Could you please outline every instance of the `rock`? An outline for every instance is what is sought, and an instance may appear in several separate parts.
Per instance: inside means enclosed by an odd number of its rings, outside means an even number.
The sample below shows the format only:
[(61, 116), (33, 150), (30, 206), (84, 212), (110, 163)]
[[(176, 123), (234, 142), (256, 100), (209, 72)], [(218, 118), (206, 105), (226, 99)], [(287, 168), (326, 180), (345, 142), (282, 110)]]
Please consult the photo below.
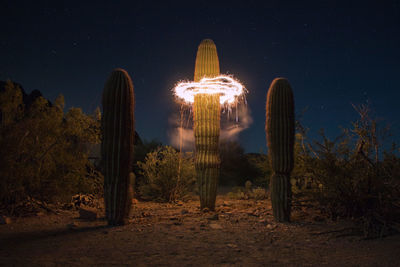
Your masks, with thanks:
[(207, 218), (209, 220), (219, 220), (219, 216), (217, 213)]
[(79, 207), (82, 205), (90, 206), (94, 206), (94, 196), (90, 194), (86, 195), (80, 194), (78, 194), (73, 196), (71, 202), (74, 206)]
[(224, 202), (223, 200), (222, 206), (226, 207), (229, 206), (231, 205), (227, 202), (225, 200)]
[(73, 229), (77, 229), (78, 228), (78, 224), (75, 222), (71, 222), (73, 223), (67, 224), (67, 228), (73, 230)]
[(11, 224), (12, 222), (11, 218), (9, 217), (4, 216), (0, 215), (0, 225)]
[(316, 222), (321, 222), (325, 221), (325, 218), (321, 216), (317, 215), (313, 217), (313, 220)]
[(97, 211), (94, 209), (86, 207), (80, 207), (79, 210), (80, 219), (88, 220), (92, 221), (97, 219)]
[(62, 209), (66, 210), (70, 210), (74, 208), (74, 204), (72, 203), (65, 203), (62, 207)]
[(233, 244), (227, 244), (227, 248), (228, 247), (232, 249), (237, 252), (241, 252), (241, 248), (240, 250), (237, 245)]
[(182, 209), (181, 212), (182, 215), (189, 213), (189, 211), (185, 209)]
[(267, 224), (266, 227), (268, 229), (274, 229), (274, 226), (270, 224)]
[(210, 224), (209, 223), (209, 227), (212, 229), (217, 230), (223, 229), (221, 225), (214, 223)]

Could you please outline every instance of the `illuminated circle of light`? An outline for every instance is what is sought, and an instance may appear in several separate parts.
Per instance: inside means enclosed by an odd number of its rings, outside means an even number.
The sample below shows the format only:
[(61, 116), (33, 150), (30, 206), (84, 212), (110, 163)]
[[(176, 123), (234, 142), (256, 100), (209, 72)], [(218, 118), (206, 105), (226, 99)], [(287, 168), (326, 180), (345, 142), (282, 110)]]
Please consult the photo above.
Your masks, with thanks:
[(194, 103), (194, 96), (197, 94), (220, 94), (220, 104), (230, 104), (234, 103), (239, 96), (245, 93), (246, 90), (242, 84), (231, 77), (226, 75), (221, 75), (214, 78), (203, 78), (198, 82), (181, 82), (177, 84), (173, 90), (176, 96), (182, 99), (186, 102), (190, 103)]

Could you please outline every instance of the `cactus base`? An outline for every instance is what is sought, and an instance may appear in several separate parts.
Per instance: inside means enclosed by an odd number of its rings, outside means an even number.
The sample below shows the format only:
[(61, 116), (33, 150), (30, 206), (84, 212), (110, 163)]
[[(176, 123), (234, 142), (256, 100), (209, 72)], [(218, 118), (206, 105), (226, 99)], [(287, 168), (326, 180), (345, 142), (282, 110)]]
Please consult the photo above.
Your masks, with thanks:
[(291, 204), (291, 198), (292, 194), (291, 190), (290, 175), (283, 173), (274, 173), (271, 178), (270, 188), (271, 190), (271, 200), (274, 218), (280, 222), (290, 222)]
[(220, 171), (218, 167), (214, 168), (210, 167), (211, 168), (199, 169), (197, 171), (197, 181), (199, 190), (200, 202), (200, 208), (203, 209), (215, 210), (215, 205), (217, 192), (217, 188), (219, 173)]

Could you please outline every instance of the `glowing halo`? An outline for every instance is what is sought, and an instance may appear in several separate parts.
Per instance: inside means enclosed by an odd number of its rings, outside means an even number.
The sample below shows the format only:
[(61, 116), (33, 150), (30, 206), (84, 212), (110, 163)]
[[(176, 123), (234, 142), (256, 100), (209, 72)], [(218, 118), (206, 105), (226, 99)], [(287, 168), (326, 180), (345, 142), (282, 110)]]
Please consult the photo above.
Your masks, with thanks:
[(197, 94), (220, 94), (220, 104), (230, 104), (234, 103), (239, 96), (245, 93), (245, 89), (242, 84), (234, 79), (230, 76), (225, 75), (221, 75), (214, 78), (203, 78), (198, 82), (181, 82), (177, 84), (173, 90), (176, 96), (182, 99), (186, 102), (190, 103), (194, 103), (194, 96)]

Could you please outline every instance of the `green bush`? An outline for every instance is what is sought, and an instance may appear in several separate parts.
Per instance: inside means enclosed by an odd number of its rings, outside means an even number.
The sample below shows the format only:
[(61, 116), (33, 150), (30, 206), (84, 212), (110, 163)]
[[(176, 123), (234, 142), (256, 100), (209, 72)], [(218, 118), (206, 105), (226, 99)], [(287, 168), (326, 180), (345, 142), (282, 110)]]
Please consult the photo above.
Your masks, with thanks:
[(147, 154), (144, 162), (138, 162), (139, 172), (144, 179), (139, 182), (139, 188), (138, 190), (141, 198), (146, 200), (169, 201), (169, 202), (184, 198), (189, 192), (193, 191), (196, 179), (193, 155), (192, 153), (180, 153), (170, 146), (163, 146), (165, 147), (160, 147), (156, 150)]
[(88, 160), (87, 143), (98, 143), (100, 139), (100, 122), (95, 116), (86, 116), (79, 108), (72, 108), (65, 114), (63, 113), (64, 99), (61, 95), (52, 104), (42, 97), (38, 97), (27, 109), (23, 102), (21, 89), (12, 82), (7, 82), (5, 89), (0, 95), (1, 126), (0, 131), (0, 157), (2, 161), (2, 168), (0, 168), (0, 204), (8, 208), (30, 197), (41, 200), (50, 201), (70, 199), (73, 194), (100, 191), (99, 186), (102, 176)]

